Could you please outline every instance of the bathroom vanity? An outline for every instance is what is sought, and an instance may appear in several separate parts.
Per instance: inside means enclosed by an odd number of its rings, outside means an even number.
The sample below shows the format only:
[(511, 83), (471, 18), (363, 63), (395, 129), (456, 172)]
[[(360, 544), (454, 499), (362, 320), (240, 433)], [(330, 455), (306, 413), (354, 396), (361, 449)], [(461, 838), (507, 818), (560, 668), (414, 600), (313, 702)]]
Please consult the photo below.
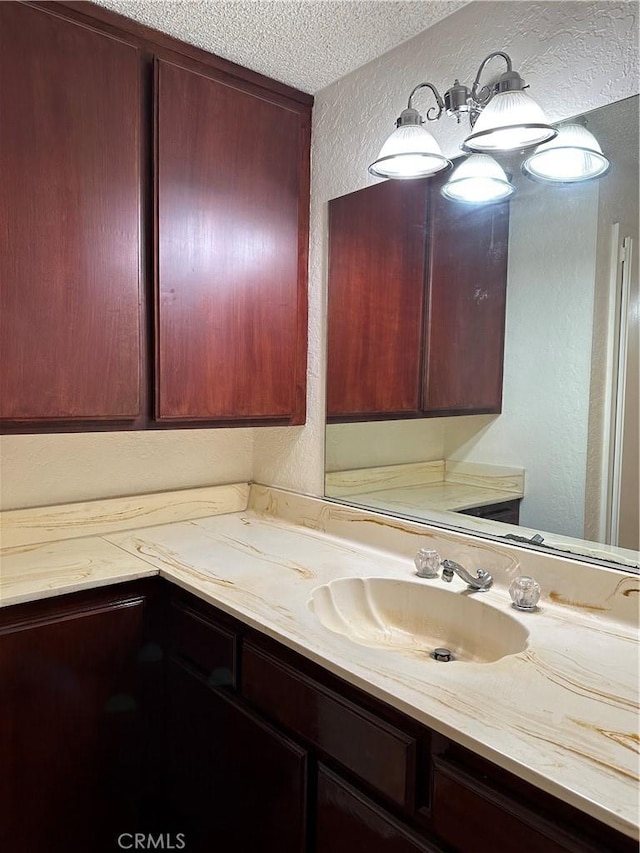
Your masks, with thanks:
[[(508, 581), (521, 572), (512, 545), (469, 545), (461, 535), (255, 486), (246, 507), (247, 489), (243, 485), (213, 489), (7, 513), (4, 522), (3, 605), (0, 615), (3, 755), (13, 772), (3, 775), (3, 847), (12, 850), (114, 850), (119, 832), (183, 833), (189, 850), (342, 851), (624, 851), (636, 849), (636, 628), (637, 576), (531, 554), (544, 591), (539, 612), (519, 614), (509, 608)], [(367, 640), (364, 644), (330, 627), (318, 604), (318, 590), (334, 590), (348, 578), (414, 586), (416, 599), (443, 596), (492, 612), (450, 664), (434, 661), (418, 642), (430, 630), (414, 621), (400, 646)], [(478, 600), (457, 577), (446, 589), (440, 580), (416, 580), (410, 554), (426, 543), (473, 568), (481, 564), (493, 572), (495, 585)], [(491, 632), (507, 638), (495, 619), (512, 620), (525, 644), (487, 658)]]

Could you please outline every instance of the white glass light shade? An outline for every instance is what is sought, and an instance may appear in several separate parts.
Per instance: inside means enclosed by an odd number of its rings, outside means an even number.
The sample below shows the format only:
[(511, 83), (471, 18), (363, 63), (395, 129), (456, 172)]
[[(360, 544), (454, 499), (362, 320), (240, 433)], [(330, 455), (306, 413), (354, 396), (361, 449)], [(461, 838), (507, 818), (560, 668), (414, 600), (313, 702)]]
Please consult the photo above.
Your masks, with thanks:
[(382, 147), (378, 157), (369, 167), (369, 172), (375, 176), (396, 179), (410, 179), (428, 176), (447, 168), (451, 165), (449, 160), (443, 155), (439, 146), (433, 135), (422, 126), (409, 124), (398, 127), (388, 138)]
[(536, 180), (553, 183), (573, 183), (588, 180), (602, 176), (608, 171), (610, 164), (607, 158), (603, 155), (601, 147), (592, 133), (580, 124), (570, 124), (561, 127), (556, 138), (538, 147), (535, 151), (522, 165), (523, 171), (530, 177)]
[(484, 152), (518, 150), (542, 143), (554, 138), (558, 132), (549, 123), (542, 109), (528, 94), (521, 90), (511, 90), (498, 93), (493, 97), (479, 115), (472, 132), (462, 146), (465, 151)]
[(485, 154), (472, 154), (455, 169), (450, 178), (441, 190), (442, 195), (451, 200), (471, 204), (491, 203), (505, 200), (514, 194), (515, 188), (509, 181), (506, 174), (500, 165), (491, 157)]

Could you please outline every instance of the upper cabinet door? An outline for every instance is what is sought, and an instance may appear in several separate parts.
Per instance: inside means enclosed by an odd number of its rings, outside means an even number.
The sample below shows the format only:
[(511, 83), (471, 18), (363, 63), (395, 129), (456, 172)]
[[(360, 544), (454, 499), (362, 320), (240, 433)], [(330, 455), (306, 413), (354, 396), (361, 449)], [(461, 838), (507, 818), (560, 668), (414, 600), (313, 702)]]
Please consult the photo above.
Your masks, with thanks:
[(501, 412), (509, 224), (509, 203), (469, 206), (442, 198), (434, 185), (429, 244), (428, 302), (426, 332), (426, 362), (423, 393), (423, 409), (429, 413), (455, 414), (496, 413)]
[(77, 421), (131, 421), (140, 413), (140, 66), (138, 50), (111, 37), (19, 3), (0, 3), (0, 360), (0, 417), (7, 423)]
[(279, 103), (277, 98), (255, 94), (164, 61), (156, 61), (157, 146), (156, 417), (162, 421), (198, 421), (267, 419), (296, 423), (304, 422), (306, 366), (306, 259), (308, 208), (308, 116)]
[(428, 196), (425, 180), (383, 182), (333, 200), (329, 204), (328, 376), (327, 381), (327, 417), (332, 418), (419, 413), (420, 406), (421, 365), (425, 260), (425, 236)]

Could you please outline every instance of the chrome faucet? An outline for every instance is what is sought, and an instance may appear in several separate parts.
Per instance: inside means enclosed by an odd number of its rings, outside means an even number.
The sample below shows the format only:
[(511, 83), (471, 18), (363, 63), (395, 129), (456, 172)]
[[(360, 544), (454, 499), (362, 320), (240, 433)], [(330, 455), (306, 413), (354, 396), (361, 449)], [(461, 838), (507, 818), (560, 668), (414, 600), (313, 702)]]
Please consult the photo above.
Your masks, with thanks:
[(478, 569), (475, 577), (470, 574), (462, 565), (450, 560), (446, 559), (441, 562), (442, 570), (442, 580), (448, 583), (452, 581), (454, 574), (458, 575), (462, 580), (466, 582), (471, 589), (478, 591), (486, 591), (493, 584), (493, 578), (490, 573), (482, 569)]

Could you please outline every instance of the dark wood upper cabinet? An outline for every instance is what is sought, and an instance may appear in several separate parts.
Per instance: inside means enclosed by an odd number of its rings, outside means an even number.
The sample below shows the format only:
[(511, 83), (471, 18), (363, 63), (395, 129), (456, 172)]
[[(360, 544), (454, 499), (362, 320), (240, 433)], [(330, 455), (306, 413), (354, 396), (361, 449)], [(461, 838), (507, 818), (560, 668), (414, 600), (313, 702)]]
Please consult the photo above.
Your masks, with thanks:
[(0, 426), (4, 432), (41, 432), (304, 423), (306, 399), (307, 283), (310, 135), (312, 97), (94, 5), (71, 2), (0, 3), (0, 364)]
[(357, 420), (501, 412), (509, 218), (508, 203), (475, 207), (452, 202), (440, 196), (441, 178), (414, 181), (386, 181), (329, 202), (329, 240), (328, 355), (327, 413), (329, 420)]
[(429, 230), (429, 262), (425, 365), (422, 408), (427, 412), (444, 414), (499, 413), (501, 409), (509, 226), (509, 202), (478, 206), (456, 203), (439, 197), (439, 203), (434, 204)]
[(0, 3), (0, 271), (0, 417), (8, 422), (33, 421), (133, 421), (140, 413), (141, 316), (140, 312), (141, 86), (140, 58), (136, 47), (21, 3)]
[(384, 182), (329, 202), (329, 273), (327, 413), (329, 417), (362, 414), (417, 413), (420, 409), (422, 325), (424, 295), (425, 249), (428, 199), (426, 181)]
[(156, 415), (158, 419), (210, 420), (248, 418), (303, 419), (304, 351), (299, 345), (304, 338), (300, 325), (306, 326), (303, 271), (299, 268), (299, 230), (306, 217), (300, 215), (300, 194), (303, 183), (305, 130), (299, 113), (277, 103), (162, 60), (157, 63), (157, 187), (158, 223)]

